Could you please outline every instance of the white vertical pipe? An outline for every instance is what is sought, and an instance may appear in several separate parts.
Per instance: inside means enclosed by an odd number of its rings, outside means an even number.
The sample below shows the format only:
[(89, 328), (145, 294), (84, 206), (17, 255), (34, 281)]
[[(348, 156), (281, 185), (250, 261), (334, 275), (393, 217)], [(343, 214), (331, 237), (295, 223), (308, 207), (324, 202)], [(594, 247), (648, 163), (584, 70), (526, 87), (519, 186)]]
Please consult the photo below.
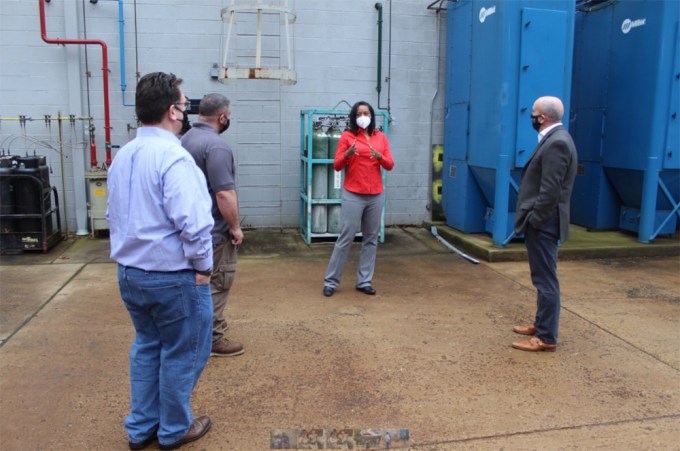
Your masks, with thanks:
[[(85, 158), (86, 146), (79, 150), (76, 144), (72, 150), (74, 202), (76, 221), (76, 234), (80, 236), (88, 235), (87, 206), (86, 186), (84, 174), (85, 170)], [(84, 116), (82, 109), (83, 102), (82, 95), (82, 87), (80, 71), (80, 52), (81, 46), (64, 46), (67, 66), (67, 89), (69, 114), (74, 114), (78, 117)], [(69, 1), (63, 1), (65, 27), (64, 36), (78, 36), (78, 28), (77, 17), (79, 17), (77, 9), (77, 2)], [(83, 136), (82, 121), (76, 127), (82, 128), (76, 136)], [(68, 193), (62, 193), (61, 197), (65, 200)], [(64, 219), (67, 214), (64, 210)], [(65, 229), (68, 230), (68, 224)]]
[[(261, 65), (261, 52), (262, 30), (262, 8), (258, 8), (257, 13), (257, 25), (256, 48), (256, 56), (255, 67), (260, 69)], [(262, 5), (262, 0), (258, 0), (258, 4)]]
[(285, 10), (284, 18), (285, 28), (286, 41), (287, 53), (287, 59), (288, 69), (292, 71), (293, 65), (291, 54), (290, 38), (289, 27), (289, 23), (288, 4), (287, 0), (286, 0), (284, 4)]

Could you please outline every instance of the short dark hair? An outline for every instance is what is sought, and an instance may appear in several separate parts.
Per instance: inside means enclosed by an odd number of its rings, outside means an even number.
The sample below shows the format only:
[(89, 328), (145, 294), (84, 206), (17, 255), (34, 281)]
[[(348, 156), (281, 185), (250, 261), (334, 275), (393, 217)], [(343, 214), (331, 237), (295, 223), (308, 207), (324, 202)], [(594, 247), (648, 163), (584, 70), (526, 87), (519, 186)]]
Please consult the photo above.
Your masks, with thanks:
[(371, 134), (375, 128), (376, 124), (375, 119), (375, 113), (373, 108), (368, 102), (364, 101), (358, 101), (353, 105), (349, 114), (349, 122), (348, 126), (349, 130), (356, 134), (358, 133), (359, 128), (356, 121), (357, 112), (359, 107), (363, 105), (368, 107), (371, 115), (371, 120), (369, 125), (366, 129), (369, 134)]
[(155, 72), (144, 75), (138, 82), (136, 92), (136, 100), (135, 111), (139, 121), (143, 124), (157, 124), (161, 122), (166, 111), (171, 105), (180, 101), (181, 97), (179, 86), (182, 82), (182, 79), (178, 78), (172, 73)]
[(217, 93), (212, 93), (204, 96), (199, 105), (199, 114), (203, 116), (215, 116), (220, 114), (224, 109), (230, 105), (230, 101), (226, 97), (221, 94)]

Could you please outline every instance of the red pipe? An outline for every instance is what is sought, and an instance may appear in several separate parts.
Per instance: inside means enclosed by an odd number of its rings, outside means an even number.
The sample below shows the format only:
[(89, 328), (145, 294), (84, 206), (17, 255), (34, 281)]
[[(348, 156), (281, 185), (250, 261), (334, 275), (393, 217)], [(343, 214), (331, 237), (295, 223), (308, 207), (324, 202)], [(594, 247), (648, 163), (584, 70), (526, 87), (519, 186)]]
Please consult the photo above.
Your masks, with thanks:
[[(39, 0), (41, 34), (42, 40), (49, 44), (94, 44), (101, 45), (102, 49), (103, 94), (104, 98), (104, 117), (106, 157), (106, 162), (107, 168), (111, 163), (111, 147), (109, 105), (108, 82), (108, 65), (107, 46), (105, 42), (101, 40), (79, 39), (48, 38), (46, 34), (45, 15), (45, 0)], [(91, 167), (97, 167), (96, 151), (96, 147), (91, 144)]]

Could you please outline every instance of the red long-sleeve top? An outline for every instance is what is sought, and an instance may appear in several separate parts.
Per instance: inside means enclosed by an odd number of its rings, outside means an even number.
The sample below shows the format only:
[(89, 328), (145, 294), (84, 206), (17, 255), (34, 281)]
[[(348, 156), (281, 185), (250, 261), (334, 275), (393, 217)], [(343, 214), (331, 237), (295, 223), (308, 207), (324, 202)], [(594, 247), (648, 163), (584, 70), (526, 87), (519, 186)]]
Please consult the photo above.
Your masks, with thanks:
[[(333, 165), (336, 172), (346, 169), (344, 183), (344, 188), (354, 193), (361, 194), (378, 194), (384, 191), (382, 180), (381, 167), (389, 171), (394, 167), (394, 162), (391, 154), (388, 140), (385, 134), (375, 129), (367, 140), (363, 130), (359, 130), (358, 135), (346, 129), (342, 134), (338, 143)], [(345, 160), (344, 154), (349, 147), (356, 142), (357, 155), (353, 154)], [(371, 158), (371, 151), (369, 147), (369, 142), (372, 147), (382, 155), (382, 159)]]

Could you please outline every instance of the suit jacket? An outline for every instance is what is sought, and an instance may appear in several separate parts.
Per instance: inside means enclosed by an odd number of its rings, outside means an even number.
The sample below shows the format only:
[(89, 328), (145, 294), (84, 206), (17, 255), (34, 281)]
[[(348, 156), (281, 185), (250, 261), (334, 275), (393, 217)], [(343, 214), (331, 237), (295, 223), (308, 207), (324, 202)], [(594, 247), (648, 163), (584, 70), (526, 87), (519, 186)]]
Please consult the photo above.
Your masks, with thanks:
[(577, 157), (576, 148), (572, 138), (562, 125), (558, 125), (547, 134), (538, 145), (522, 171), (522, 178), (519, 190), (515, 228), (515, 232), (518, 236), (524, 233), (528, 223), (538, 229), (542, 228), (556, 211), (559, 216), (560, 241), (564, 242), (569, 237), (570, 209), (570, 200), (577, 169)]

